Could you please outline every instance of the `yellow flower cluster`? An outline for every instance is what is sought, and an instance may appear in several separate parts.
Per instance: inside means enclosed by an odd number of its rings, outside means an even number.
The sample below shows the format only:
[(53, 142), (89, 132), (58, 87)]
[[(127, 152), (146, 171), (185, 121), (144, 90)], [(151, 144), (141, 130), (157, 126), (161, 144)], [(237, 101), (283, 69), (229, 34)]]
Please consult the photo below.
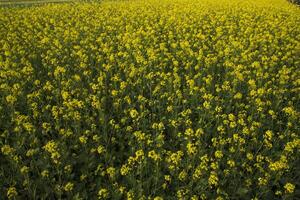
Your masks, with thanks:
[(152, 0), (107, 1), (66, 4), (50, 4), (26, 7), (0, 7), (0, 195), (1, 199), (181, 199), (295, 199), (299, 196), (300, 112), (300, 9), (284, 0)]
[(55, 163), (58, 163), (58, 159), (59, 159), (61, 155), (60, 154), (58, 151), (58, 147), (56, 143), (52, 140), (48, 142), (43, 148), (44, 149), (49, 153), (51, 154), (51, 157)]

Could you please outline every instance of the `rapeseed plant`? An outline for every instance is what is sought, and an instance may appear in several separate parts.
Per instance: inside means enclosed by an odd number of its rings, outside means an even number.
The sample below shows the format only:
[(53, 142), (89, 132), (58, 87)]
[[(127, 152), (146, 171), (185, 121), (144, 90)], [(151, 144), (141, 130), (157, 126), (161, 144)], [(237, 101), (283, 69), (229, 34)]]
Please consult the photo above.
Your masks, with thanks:
[(0, 196), (9, 199), (177, 199), (296, 199), (299, 195), (299, 152), (300, 147), (299, 128), (300, 59), (299, 55), (300, 9), (282, 0), (257, 0), (253, 1), (233, 0), (150, 0), (140, 1), (62, 4), (52, 4), (35, 7), (15, 7), (0, 8), (0, 161)]

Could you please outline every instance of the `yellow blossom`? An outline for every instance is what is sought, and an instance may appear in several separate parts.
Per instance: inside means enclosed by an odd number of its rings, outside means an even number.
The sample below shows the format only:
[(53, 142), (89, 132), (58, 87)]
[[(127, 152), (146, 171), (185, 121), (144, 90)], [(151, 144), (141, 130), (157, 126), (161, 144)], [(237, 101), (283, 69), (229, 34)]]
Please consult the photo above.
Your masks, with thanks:
[(295, 185), (294, 185), (291, 183), (286, 183), (284, 186), (286, 193), (293, 193), (295, 189)]

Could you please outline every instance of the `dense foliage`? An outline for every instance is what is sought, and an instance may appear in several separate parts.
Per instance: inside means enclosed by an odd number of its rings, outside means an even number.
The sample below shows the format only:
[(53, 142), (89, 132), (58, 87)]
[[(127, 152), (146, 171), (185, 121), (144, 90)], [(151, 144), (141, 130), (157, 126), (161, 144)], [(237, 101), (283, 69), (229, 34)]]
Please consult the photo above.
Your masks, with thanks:
[(300, 9), (284, 0), (259, 0), (255, 1), (233, 0), (216, 0), (152, 1), (143, 1), (48, 5), (24, 8), (0, 8), (0, 197), (12, 199), (192, 199), (293, 199), (300, 196), (299, 184), (300, 174), (300, 126)]
[(288, 0), (292, 3), (294, 3), (300, 5), (300, 0)]

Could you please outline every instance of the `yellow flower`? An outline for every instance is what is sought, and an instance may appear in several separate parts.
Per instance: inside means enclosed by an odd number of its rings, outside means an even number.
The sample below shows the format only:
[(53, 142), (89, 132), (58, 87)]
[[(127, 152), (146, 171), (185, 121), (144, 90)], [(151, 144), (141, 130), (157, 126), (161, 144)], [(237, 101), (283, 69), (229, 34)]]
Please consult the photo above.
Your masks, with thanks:
[(67, 192), (72, 191), (74, 186), (74, 184), (70, 182), (69, 182), (64, 186), (64, 190)]
[(87, 176), (88, 175), (82, 174), (80, 177), (80, 179), (81, 181), (86, 180)]
[(15, 103), (17, 100), (17, 98), (11, 95), (8, 95), (6, 98), (7, 103), (11, 105)]
[(7, 190), (7, 195), (8, 199), (11, 199), (17, 196), (18, 195), (17, 191), (15, 187), (9, 187), (8, 192)]
[(130, 112), (130, 114), (131, 118), (135, 119), (135, 117), (136, 119), (139, 113), (134, 109), (133, 108)]
[(153, 150), (148, 153), (148, 157), (154, 160), (155, 161), (161, 160), (161, 159), (160, 155), (155, 152), (155, 150)]
[(12, 153), (13, 152), (13, 148), (12, 148), (8, 145), (4, 145), (1, 147), (1, 151), (4, 155), (8, 155)]
[(97, 149), (97, 151), (100, 155), (101, 154), (105, 152), (105, 148), (101, 145), (99, 145)]
[(196, 145), (190, 142), (187, 144), (187, 151), (188, 155), (192, 155), (196, 154), (197, 150), (196, 146), (194, 146)]
[(234, 95), (234, 99), (241, 99), (242, 98), (242, 94), (241, 93), (237, 93)]
[(295, 189), (295, 185), (294, 185), (291, 183), (286, 183), (284, 187), (285, 188), (285, 192), (288, 193), (293, 193)]
[(207, 101), (206, 101), (203, 103), (203, 107), (208, 110), (211, 108), (211, 104)]
[(164, 177), (165, 181), (170, 182), (171, 182), (171, 176), (169, 175), (164, 175)]
[(43, 148), (44, 149), (51, 154), (51, 158), (54, 162), (54, 163), (58, 164), (58, 160), (61, 156), (59, 152), (58, 151), (58, 147), (56, 143), (52, 140), (48, 142)]
[(89, 139), (85, 136), (81, 136), (80, 135), (79, 140), (82, 144), (86, 144), (87, 143), (87, 139)]
[(231, 160), (228, 160), (227, 163), (230, 167), (234, 167), (235, 165), (235, 161)]
[(41, 173), (42, 177), (45, 177), (43, 178), (48, 177), (49, 177), (49, 171), (47, 170), (43, 170)]
[(61, 67), (59, 66), (55, 69), (54, 74), (54, 75), (56, 78), (60, 75), (64, 74), (66, 71), (64, 67)]
[(288, 168), (288, 165), (287, 160), (285, 156), (281, 156), (280, 160), (269, 164), (269, 166), (270, 170), (275, 171), (283, 170)]
[(246, 155), (248, 160), (253, 160), (254, 157), (252, 153), (247, 153), (247, 155)]
[(137, 160), (141, 158), (142, 159), (144, 159), (144, 151), (142, 149), (135, 152), (137, 153), (135, 153), (136, 157), (135, 160)]
[(194, 134), (194, 133), (193, 129), (189, 128), (185, 130), (185, 135), (189, 136), (193, 136)]
[(233, 114), (229, 114), (228, 117), (229, 120), (231, 121), (235, 121), (235, 116)]
[(133, 191), (129, 191), (128, 193), (127, 191), (127, 200), (132, 200), (136, 197), (135, 196)]
[(265, 135), (266, 139), (271, 140), (273, 136), (273, 134), (271, 130), (267, 130), (265, 133)]
[(258, 180), (258, 185), (263, 186), (265, 186), (268, 182), (269, 181), (265, 178), (259, 177)]
[(180, 172), (178, 178), (180, 179), (178, 180), (184, 181), (186, 179), (187, 175), (186, 171), (184, 170)]
[(217, 186), (219, 181), (218, 177), (216, 172), (211, 172), (210, 176), (209, 177), (208, 182), (210, 186)]
[(176, 198), (182, 200), (185, 199), (186, 195), (188, 192), (188, 190), (186, 189), (179, 189), (176, 194), (178, 194), (176, 196), (178, 197)]
[(110, 178), (114, 178), (115, 177), (116, 171), (114, 167), (108, 167), (110, 168), (106, 168), (108, 169), (106, 170), (108, 175), (109, 175)]
[(107, 199), (109, 195), (109, 193), (107, 189), (103, 188), (99, 190), (98, 193), (98, 199)]
[(174, 165), (178, 165), (181, 160), (182, 156), (184, 155), (182, 151), (177, 151), (177, 152), (170, 154), (172, 155), (168, 158), (169, 162), (173, 163)]
[(27, 174), (29, 171), (29, 167), (25, 166), (23, 166), (20, 171), (22, 174)]
[(218, 158), (222, 158), (223, 156), (223, 155), (222, 151), (216, 151), (215, 153), (215, 157)]
[(67, 173), (71, 173), (72, 169), (72, 166), (70, 165), (66, 165), (64, 168), (64, 172)]
[(129, 173), (130, 169), (128, 166), (129, 165), (124, 164), (123, 166), (122, 164), (120, 171), (121, 175), (125, 176), (126, 175)]
[(191, 200), (199, 200), (199, 197), (197, 195), (193, 195), (191, 198)]
[(54, 152), (56, 152), (57, 148), (57, 144), (52, 140), (48, 142), (43, 148), (47, 151), (51, 153)]

